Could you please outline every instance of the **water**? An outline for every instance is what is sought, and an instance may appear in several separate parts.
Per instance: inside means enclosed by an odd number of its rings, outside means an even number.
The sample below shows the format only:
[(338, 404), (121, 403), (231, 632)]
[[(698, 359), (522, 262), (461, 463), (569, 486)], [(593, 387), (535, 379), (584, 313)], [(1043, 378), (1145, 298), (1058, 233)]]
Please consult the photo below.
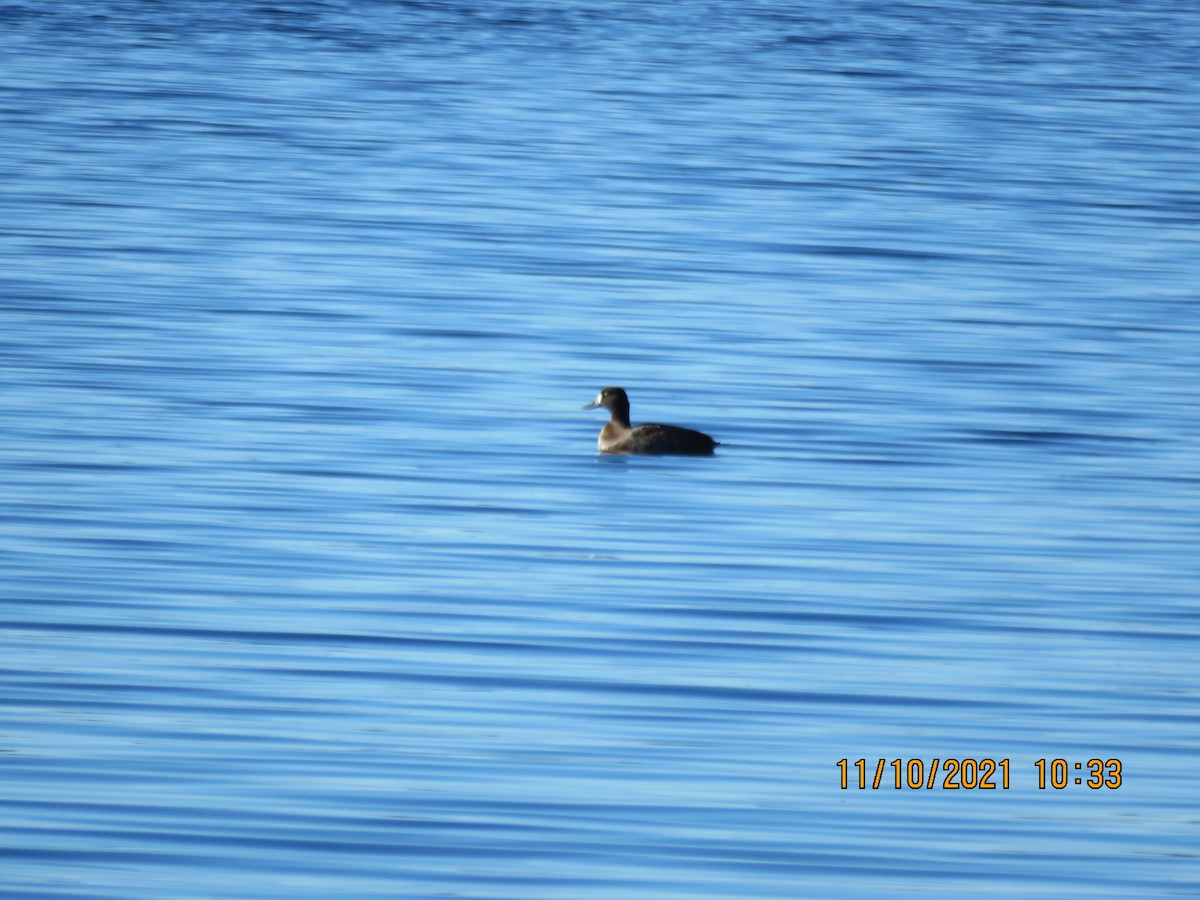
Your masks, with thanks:
[[(747, 3), (144, 3), (108, 1), (0, 7), (0, 254), (2, 651), (0, 825), (5, 896), (122, 898), (397, 896), (482, 898), (1008, 896), (1176, 896), (1200, 891), (1196, 771), (1200, 461), (1196, 142), (1200, 29), (1191, 4)], [(629, 388), (635, 418), (704, 429), (725, 444), (714, 459), (596, 457), (600, 416), (578, 410), (606, 383)], [(1010, 759), (1010, 787), (987, 790), (899, 789), (840, 789), (837, 760)], [(1119, 789), (1037, 788), (1036, 759), (1121, 760)]]

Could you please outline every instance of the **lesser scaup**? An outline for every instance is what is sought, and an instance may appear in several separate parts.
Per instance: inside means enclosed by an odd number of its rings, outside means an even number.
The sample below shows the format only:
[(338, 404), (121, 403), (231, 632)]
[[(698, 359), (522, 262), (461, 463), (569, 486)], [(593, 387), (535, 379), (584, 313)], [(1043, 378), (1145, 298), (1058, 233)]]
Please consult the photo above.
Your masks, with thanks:
[(633, 427), (630, 423), (630, 404), (625, 390), (619, 387), (605, 387), (600, 392), (595, 401), (581, 408), (586, 410), (602, 407), (610, 411), (611, 417), (600, 433), (598, 441), (599, 452), (608, 454), (689, 455), (711, 455), (718, 443), (706, 434), (689, 429), (666, 425), (644, 424)]

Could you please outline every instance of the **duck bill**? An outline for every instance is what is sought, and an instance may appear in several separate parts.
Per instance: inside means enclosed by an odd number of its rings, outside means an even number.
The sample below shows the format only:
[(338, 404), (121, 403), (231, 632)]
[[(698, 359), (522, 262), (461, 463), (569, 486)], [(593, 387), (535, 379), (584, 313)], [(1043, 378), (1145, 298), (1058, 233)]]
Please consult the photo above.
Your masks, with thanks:
[(601, 405), (598, 399), (592, 402), (581, 407), (581, 410), (588, 410), (597, 408)]

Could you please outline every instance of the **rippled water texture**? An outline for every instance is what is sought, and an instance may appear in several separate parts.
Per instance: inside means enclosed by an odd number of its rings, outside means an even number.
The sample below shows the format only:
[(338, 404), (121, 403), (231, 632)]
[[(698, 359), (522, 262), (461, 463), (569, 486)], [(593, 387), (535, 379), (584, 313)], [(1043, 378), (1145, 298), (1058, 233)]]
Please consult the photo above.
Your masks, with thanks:
[[(101, 2), (0, 5), (0, 535), (0, 883), (4, 896), (80, 898), (752, 898), (921, 896), (1132, 897), (1198, 893), (1200, 346), (1197, 160), (1200, 22), (1193, 3), (558, 2)], [(723, 445), (713, 459), (597, 457), (600, 415), (579, 408), (607, 384), (629, 389), (635, 417), (709, 431)], [(840, 787), (837, 760), (1009, 759), (1009, 788), (949, 790)], [(1036, 760), (1120, 760), (1120, 788), (1038, 787)]]

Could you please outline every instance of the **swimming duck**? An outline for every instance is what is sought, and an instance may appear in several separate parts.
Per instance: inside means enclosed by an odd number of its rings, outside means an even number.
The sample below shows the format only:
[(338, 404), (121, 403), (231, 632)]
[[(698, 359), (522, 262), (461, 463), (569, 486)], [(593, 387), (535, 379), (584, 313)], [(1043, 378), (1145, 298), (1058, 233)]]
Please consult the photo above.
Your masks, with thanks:
[(687, 455), (711, 455), (718, 443), (709, 436), (698, 431), (674, 426), (655, 424), (643, 424), (633, 427), (630, 423), (630, 404), (625, 390), (619, 387), (605, 387), (600, 392), (595, 401), (582, 407), (586, 410), (602, 407), (610, 411), (611, 417), (600, 433), (598, 441), (599, 452), (608, 454)]

